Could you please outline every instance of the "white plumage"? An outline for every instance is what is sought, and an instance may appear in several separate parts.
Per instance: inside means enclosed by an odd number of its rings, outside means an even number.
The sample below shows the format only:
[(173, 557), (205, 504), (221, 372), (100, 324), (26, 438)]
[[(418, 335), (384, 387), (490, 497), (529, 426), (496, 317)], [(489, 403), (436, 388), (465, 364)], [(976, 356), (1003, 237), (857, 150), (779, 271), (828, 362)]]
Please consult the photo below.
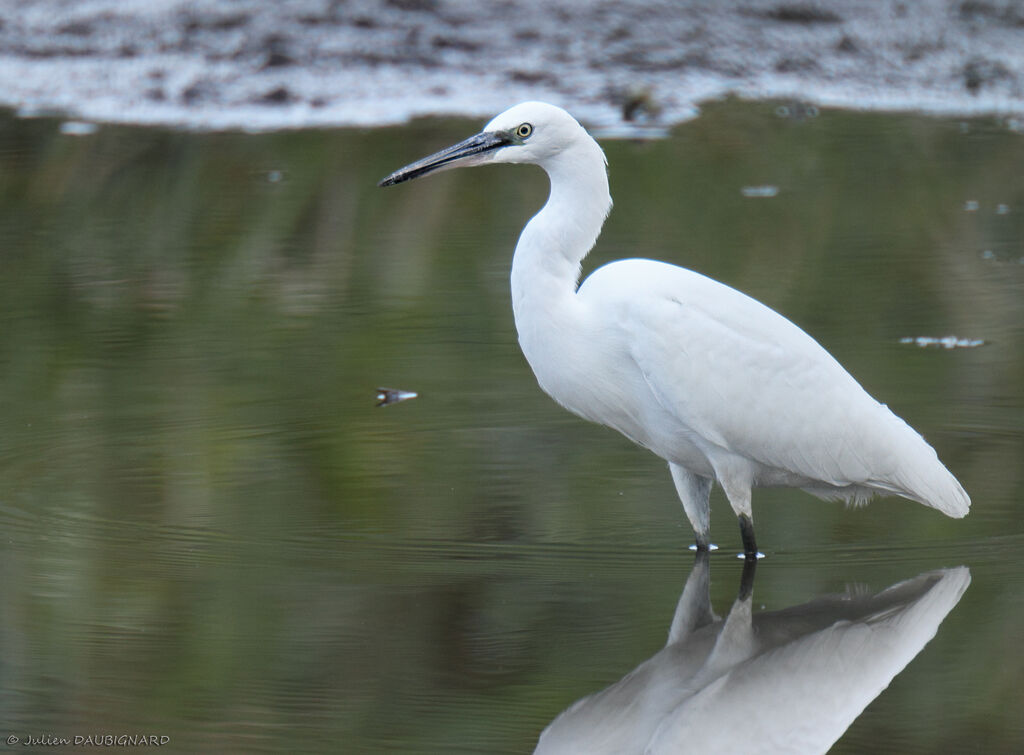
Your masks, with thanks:
[[(934, 636), (942, 622), (959, 601), (972, 580), (966, 567), (929, 572), (892, 586), (877, 594), (826, 596), (802, 605), (756, 614), (752, 613), (752, 573), (723, 621), (713, 614), (709, 593), (708, 557), (699, 557), (677, 604), (666, 646), (609, 687), (574, 703), (551, 723), (541, 735), (533, 755), (647, 755), (764, 753), (813, 754), (827, 752), (861, 713)], [(743, 582), (755, 564), (747, 561)]]
[(796, 325), (752, 298), (688, 269), (643, 259), (619, 260), (598, 269), (577, 288), (583, 259), (595, 243), (611, 205), (604, 152), (566, 111), (546, 103), (526, 102), (495, 117), (480, 134), (393, 173), (380, 183), (385, 186), (449, 167), (505, 162), (539, 164), (548, 174), (552, 188), (546, 205), (527, 223), (516, 246), (511, 277), (513, 307), (520, 345), (542, 388), (560, 404), (584, 418), (614, 428), (667, 461), (699, 548), (708, 547), (710, 486), (718, 481), (740, 521), (746, 555), (756, 555), (750, 498), (753, 486), (795, 486), (823, 498), (863, 502), (876, 493), (901, 495), (958, 518), (966, 515), (971, 500), (922, 437), (883, 405), (872, 399), (832, 356)]

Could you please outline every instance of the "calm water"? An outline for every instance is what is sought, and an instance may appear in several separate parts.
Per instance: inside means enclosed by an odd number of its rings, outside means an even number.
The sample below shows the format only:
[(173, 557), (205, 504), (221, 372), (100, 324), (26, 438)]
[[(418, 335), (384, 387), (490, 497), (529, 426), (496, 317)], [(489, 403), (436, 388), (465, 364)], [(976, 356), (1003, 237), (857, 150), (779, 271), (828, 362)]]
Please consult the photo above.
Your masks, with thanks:
[[(569, 416), (539, 391), (516, 345), (507, 289), (511, 252), (521, 226), (547, 195), (540, 170), (509, 167), (450, 173), (383, 191), (375, 180), (407, 162), (476, 131), (478, 122), (424, 122), (396, 130), (209, 135), (122, 128), (65, 136), (56, 121), (0, 119), (0, 732), (12, 751), (76, 751), (74, 747), (22, 745), (26, 738), (156, 734), (178, 752), (529, 753), (543, 729), (574, 701), (612, 685), (663, 649), (692, 566), (691, 535), (663, 463), (611, 432)], [(787, 629), (795, 655), (822, 626), (895, 627), (886, 648), (917, 638), (898, 663), (870, 641), (841, 669), (804, 655), (818, 703), (855, 687), (860, 669), (887, 668), (833, 752), (1024, 751), (1021, 639), (1024, 466), (1024, 137), (999, 123), (826, 112), (803, 120), (778, 117), (772, 104), (722, 103), (658, 143), (605, 142), (616, 205), (590, 264), (631, 255), (685, 264), (752, 294), (805, 327), (867, 387), (923, 433), (972, 495), (974, 508), (961, 522), (895, 498), (853, 512), (794, 491), (758, 491), (754, 502), (762, 548), (750, 606), (756, 626), (818, 610), (810, 602), (840, 594), (865, 611)], [(709, 601), (722, 618), (742, 591), (738, 528), (722, 495), (714, 492)], [(787, 671), (763, 664), (771, 695), (720, 699), (700, 737), (733, 715), (750, 731), (779, 706), (813, 730), (823, 712), (791, 701)], [(936, 583), (935, 570), (960, 567), (947, 593), (922, 588), (898, 606), (879, 609), (870, 596), (925, 573), (896, 595)], [(920, 348), (900, 338), (953, 336), (985, 341), (976, 348)], [(421, 398), (383, 409), (373, 408), (378, 385), (418, 391)]]

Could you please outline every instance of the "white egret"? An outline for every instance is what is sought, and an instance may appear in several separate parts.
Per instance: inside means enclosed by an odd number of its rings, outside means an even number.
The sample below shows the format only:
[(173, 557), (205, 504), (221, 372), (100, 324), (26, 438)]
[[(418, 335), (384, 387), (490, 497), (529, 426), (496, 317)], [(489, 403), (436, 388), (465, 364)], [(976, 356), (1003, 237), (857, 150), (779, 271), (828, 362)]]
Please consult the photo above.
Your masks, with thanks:
[(719, 482), (739, 520), (745, 555), (757, 557), (750, 494), (754, 486), (796, 486), (821, 498), (863, 503), (876, 493), (900, 495), (958, 518), (967, 514), (971, 499), (924, 439), (884, 405), (876, 401), (809, 335), (773, 310), (738, 291), (692, 271), (666, 263), (640, 259), (621, 260), (602, 266), (578, 286), (582, 261), (596, 241), (611, 206), (605, 155), (595, 140), (568, 112), (547, 103), (526, 101), (495, 117), (479, 134), (396, 171), (379, 183), (384, 187), (448, 168), (496, 163), (538, 164), (549, 175), (550, 193), (545, 206), (525, 225), (515, 249), (511, 273), (512, 302), (519, 343), (542, 389), (563, 406), (581, 417), (613, 428), (667, 461), (678, 493), (701, 550), (709, 548), (709, 494), (713, 481)]

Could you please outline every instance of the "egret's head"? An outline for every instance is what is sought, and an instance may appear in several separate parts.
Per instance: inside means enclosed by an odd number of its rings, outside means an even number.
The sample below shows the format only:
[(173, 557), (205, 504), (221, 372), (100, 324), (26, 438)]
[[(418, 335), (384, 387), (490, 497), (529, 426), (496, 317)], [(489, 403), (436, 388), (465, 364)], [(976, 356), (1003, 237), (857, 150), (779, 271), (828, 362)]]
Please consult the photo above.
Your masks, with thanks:
[(581, 139), (591, 140), (584, 130), (574, 118), (561, 108), (543, 102), (525, 102), (510, 108), (493, 119), (481, 133), (402, 168), (380, 181), (379, 185), (388, 186), (441, 170), (492, 163), (532, 163), (544, 165), (553, 157)]

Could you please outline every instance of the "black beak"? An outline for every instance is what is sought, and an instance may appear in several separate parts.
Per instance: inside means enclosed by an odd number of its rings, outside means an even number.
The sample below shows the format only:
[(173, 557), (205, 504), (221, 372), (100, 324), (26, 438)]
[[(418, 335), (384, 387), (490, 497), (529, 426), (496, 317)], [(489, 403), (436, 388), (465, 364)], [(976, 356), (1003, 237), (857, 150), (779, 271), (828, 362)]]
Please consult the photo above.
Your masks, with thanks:
[(379, 186), (389, 186), (419, 177), (435, 171), (456, 167), (465, 159), (503, 147), (512, 143), (511, 135), (506, 132), (482, 132), (463, 141), (399, 169), (380, 181)]

